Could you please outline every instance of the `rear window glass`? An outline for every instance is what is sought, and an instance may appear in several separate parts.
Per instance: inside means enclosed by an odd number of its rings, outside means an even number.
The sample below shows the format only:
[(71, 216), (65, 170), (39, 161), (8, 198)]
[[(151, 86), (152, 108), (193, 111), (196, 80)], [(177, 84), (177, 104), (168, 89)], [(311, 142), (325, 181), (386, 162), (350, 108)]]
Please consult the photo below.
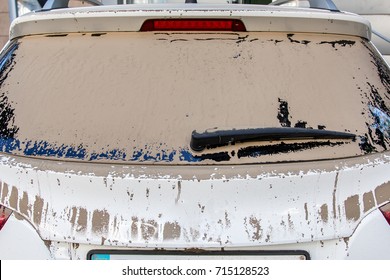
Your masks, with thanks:
[[(172, 32), (110, 33), (43, 35), (20, 38), (3, 51), (0, 62), (0, 147), (3, 152), (25, 156), (84, 161), (154, 164), (232, 164), (311, 160), (348, 157), (389, 150), (390, 81), (388, 69), (370, 43), (360, 38), (336, 35), (271, 33), (267, 32), (227, 33)], [(195, 152), (190, 146), (192, 132), (265, 128), (291, 127), (346, 132), (356, 135), (355, 139), (294, 139), (255, 141), (211, 147)]]

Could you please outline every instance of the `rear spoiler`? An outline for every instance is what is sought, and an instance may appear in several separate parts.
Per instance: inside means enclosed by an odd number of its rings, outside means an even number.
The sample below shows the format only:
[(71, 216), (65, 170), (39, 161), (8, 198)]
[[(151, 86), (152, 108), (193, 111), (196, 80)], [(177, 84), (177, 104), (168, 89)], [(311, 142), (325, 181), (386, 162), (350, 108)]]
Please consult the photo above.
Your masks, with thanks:
[[(310, 8), (322, 9), (339, 12), (339, 10), (332, 0), (304, 0), (309, 2)], [(70, 0), (47, 0), (42, 10), (48, 10), (62, 8), (68, 8)], [(283, 5), (294, 4), (299, 7), (299, 2), (304, 2), (300, 0), (278, 0), (269, 4), (270, 5)], [(96, 0), (83, 0), (92, 5), (103, 5), (102, 3)], [(196, 4), (198, 0), (183, 0), (183, 3), (189, 3)], [(246, 0), (243, 0), (239, 3), (244, 4), (252, 4), (250, 3), (246, 3)]]

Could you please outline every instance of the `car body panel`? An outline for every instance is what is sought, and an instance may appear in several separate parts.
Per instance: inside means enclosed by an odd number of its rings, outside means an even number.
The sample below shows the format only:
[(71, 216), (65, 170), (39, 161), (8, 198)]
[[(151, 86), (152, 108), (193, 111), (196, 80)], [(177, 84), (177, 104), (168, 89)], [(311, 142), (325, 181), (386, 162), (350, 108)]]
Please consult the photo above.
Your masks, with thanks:
[[(201, 247), (227, 247), (317, 241), (351, 236), (357, 226), (366, 214), (390, 200), (389, 155), (385, 154), (380, 157), (366, 157), (359, 160), (318, 162), (314, 169), (297, 164), (284, 164), (268, 166), (202, 167), (185, 167), (173, 170), (176, 174), (164, 173), (164, 168), (140, 166), (136, 167), (99, 165), (90, 170), (101, 170), (101, 175), (89, 174), (77, 169), (77, 165), (55, 161), (51, 162), (31, 160), (31, 164), (26, 164), (18, 158), (2, 157), (1, 171), (2, 175), (1, 203), (7, 207), (18, 212), (31, 222), (44, 240), (131, 247), (172, 248)], [(55, 169), (66, 169), (61, 172)]]
[[(390, 229), (389, 225), (385, 219), (383, 219), (383, 214), (378, 210), (376, 210), (371, 213), (361, 222), (352, 236), (348, 241), (349, 246), (347, 259), (389, 259), (388, 252), (390, 248), (390, 240), (386, 237), (390, 233)], [(380, 231), (383, 235), (378, 239), (378, 234)]]
[(0, 260), (28, 260), (32, 259), (39, 260), (51, 259), (52, 255), (47, 244), (43, 241), (34, 227), (25, 219), (15, 212), (8, 218), (7, 222), (1, 230), (0, 239), (0, 247), (1, 245), (0, 256)]
[(243, 5), (229, 4), (225, 5), (207, 4), (154, 4), (152, 5), (132, 5), (102, 6), (86, 8), (60, 9), (47, 12), (38, 12), (27, 14), (15, 19), (12, 23), (10, 29), (10, 40), (22, 36), (55, 33), (84, 32), (120, 32), (139, 31), (142, 24), (146, 19), (155, 18), (203, 18), (224, 17), (243, 20), (247, 31), (288, 32), (306, 32), (360, 36), (369, 40), (371, 35), (369, 22), (363, 18), (350, 14), (311, 9), (297, 9), (286, 7), (255, 5)]

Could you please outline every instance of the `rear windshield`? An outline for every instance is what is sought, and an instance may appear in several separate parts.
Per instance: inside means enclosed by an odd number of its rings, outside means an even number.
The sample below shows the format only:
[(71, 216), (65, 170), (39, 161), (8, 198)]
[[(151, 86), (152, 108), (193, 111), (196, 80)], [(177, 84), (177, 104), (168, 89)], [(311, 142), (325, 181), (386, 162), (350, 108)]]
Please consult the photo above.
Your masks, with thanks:
[[(153, 164), (232, 164), (311, 160), (350, 157), (389, 150), (390, 145), (390, 72), (370, 43), (360, 38), (336, 35), (312, 34), (295, 34), (260, 32), (224, 33), (171, 32), (165, 33), (139, 32), (109, 33), (44, 35), (24, 37), (14, 41), (3, 51), (0, 62), (0, 147), (4, 153), (34, 157), (66, 160)], [(296, 128), (340, 132), (354, 134), (354, 138), (336, 139), (331, 137), (320, 139), (268, 139), (264, 141), (232, 141), (219, 145), (207, 145), (197, 152), (190, 146), (193, 130), (201, 134), (207, 131), (237, 131), (258, 128)]]

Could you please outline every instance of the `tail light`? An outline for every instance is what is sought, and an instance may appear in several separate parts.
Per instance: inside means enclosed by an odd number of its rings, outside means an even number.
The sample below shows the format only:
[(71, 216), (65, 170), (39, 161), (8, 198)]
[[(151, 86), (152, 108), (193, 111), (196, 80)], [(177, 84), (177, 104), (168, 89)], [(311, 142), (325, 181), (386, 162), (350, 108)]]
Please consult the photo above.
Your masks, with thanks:
[(389, 224), (390, 226), (390, 203), (387, 204), (379, 208), (382, 213), (384, 216), (384, 217)]
[(141, 27), (140, 31), (237, 31), (246, 31), (246, 28), (241, 20), (233, 19), (151, 19), (145, 21)]
[(0, 206), (0, 231), (6, 223), (9, 217), (12, 213), (12, 210), (9, 209), (1, 205)]

